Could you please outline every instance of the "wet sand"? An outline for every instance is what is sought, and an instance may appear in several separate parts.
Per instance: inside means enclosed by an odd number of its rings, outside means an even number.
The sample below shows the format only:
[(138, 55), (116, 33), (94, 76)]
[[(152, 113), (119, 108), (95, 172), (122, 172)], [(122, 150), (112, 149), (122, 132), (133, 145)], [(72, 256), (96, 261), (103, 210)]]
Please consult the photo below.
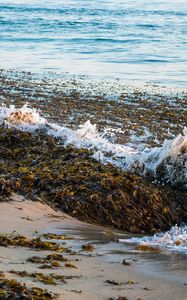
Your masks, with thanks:
[[(107, 254), (101, 255), (100, 245), (95, 242), (95, 251), (89, 253), (81, 251), (81, 246), (86, 240), (90, 241), (89, 236), (93, 235), (93, 232), (99, 232), (106, 236), (105, 245), (108, 245), (107, 240), (114, 239), (117, 237), (117, 233), (106, 228), (85, 224), (68, 216), (59, 211), (55, 211), (50, 207), (40, 202), (34, 202), (26, 200), (22, 196), (13, 195), (13, 201), (0, 203), (0, 233), (2, 234), (15, 232), (28, 237), (35, 237), (40, 234), (51, 232), (62, 234), (69, 232), (74, 239), (66, 241), (66, 245), (77, 251), (76, 255), (65, 254), (77, 268), (65, 268), (62, 263), (62, 266), (53, 270), (42, 270), (38, 269), (38, 265), (26, 261), (27, 258), (34, 255), (43, 256), (50, 253), (49, 251), (38, 252), (22, 247), (0, 247), (0, 269), (5, 272), (8, 278), (15, 278), (20, 281), (25, 282), (29, 286), (38, 286), (60, 294), (60, 299), (71, 300), (71, 299), (84, 300), (116, 299), (120, 296), (125, 297), (130, 300), (141, 299), (170, 300), (175, 299), (186, 300), (187, 291), (187, 287), (184, 276), (184, 281), (174, 281), (168, 275), (167, 277), (156, 275), (148, 269), (146, 272), (146, 263), (144, 268), (143, 261), (130, 260), (127, 254), (124, 258), (130, 262), (130, 266), (124, 265), (113, 257), (111, 260)], [(46, 286), (42, 283), (34, 282), (28, 278), (20, 278), (7, 272), (12, 269), (21, 271), (26, 270), (30, 272), (37, 272), (62, 274), (68, 276), (77, 276), (78, 278), (67, 280), (67, 284), (48, 285)], [(80, 235), (81, 231), (83, 233), (88, 232), (83, 241)], [(107, 280), (116, 282), (116, 284), (110, 284)], [(113, 243), (115, 249), (116, 243)]]

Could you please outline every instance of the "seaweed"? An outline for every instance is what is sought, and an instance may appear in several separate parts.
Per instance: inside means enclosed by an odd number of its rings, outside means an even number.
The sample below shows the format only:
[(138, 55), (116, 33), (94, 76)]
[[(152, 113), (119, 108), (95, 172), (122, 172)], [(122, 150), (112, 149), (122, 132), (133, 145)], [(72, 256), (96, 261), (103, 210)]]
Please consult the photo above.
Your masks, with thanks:
[(109, 284), (118, 286), (122, 284), (121, 282), (118, 282), (114, 280), (106, 280), (105, 282)]
[(81, 294), (82, 292), (82, 290), (71, 290), (71, 292), (73, 292), (77, 294)]
[(82, 247), (82, 251), (93, 251), (94, 249), (94, 245), (91, 243), (86, 243), (88, 244), (83, 244)]
[(74, 238), (72, 237), (67, 235), (63, 235), (52, 233), (46, 233), (41, 236), (45, 238), (46, 239), (48, 239), (52, 240), (50, 239), (61, 240), (71, 240)]
[(47, 250), (61, 252), (65, 251), (66, 248), (65, 248), (54, 242), (49, 241), (51, 242), (42, 241), (40, 237), (35, 238), (31, 239), (24, 236), (18, 235), (0, 235), (0, 246), (7, 247), (7, 246), (11, 246), (26, 247), (42, 251), (43, 250)]
[(66, 262), (65, 265), (65, 267), (70, 268), (76, 268), (77, 270), (78, 267), (71, 263)]
[(19, 282), (14, 279), (6, 279), (3, 273), (3, 277), (1, 273), (0, 278), (0, 299), (8, 300), (10, 299), (14, 299), (33, 300), (39, 300), (43, 299), (44, 300), (56, 299), (60, 296), (58, 294), (52, 293), (44, 289), (37, 287), (27, 287), (25, 283), (23, 284)]
[(27, 261), (32, 263), (41, 264), (43, 264), (39, 267), (42, 269), (43, 268), (56, 268), (60, 267), (60, 262), (68, 262), (69, 260), (62, 255), (57, 253), (53, 253), (51, 254), (50, 254), (45, 257), (33, 256), (28, 258)]
[(139, 245), (135, 247), (135, 249), (141, 251), (145, 251), (154, 253), (158, 253), (162, 251), (157, 247), (156, 247), (149, 245)]
[(108, 300), (128, 300), (128, 298), (124, 296), (120, 296), (117, 298), (110, 297)]
[(10, 273), (16, 275), (20, 276), (21, 277), (27, 277), (34, 278), (35, 281), (38, 281), (44, 283), (46, 285), (55, 285), (59, 283), (67, 283), (66, 279), (65, 281), (65, 276), (61, 275), (53, 274), (54, 273), (49, 274), (37, 273), (39, 272), (30, 273), (26, 271), (19, 271), (11, 270)]
[[(152, 233), (168, 229), (173, 225), (181, 222), (187, 220), (187, 207), (185, 199), (187, 199), (187, 192), (178, 190), (174, 190), (168, 187), (157, 186), (143, 177), (120, 170), (109, 164), (105, 165), (96, 160), (91, 157), (92, 152), (86, 149), (76, 149), (71, 146), (63, 147), (58, 139), (47, 135), (43, 132), (39, 131), (33, 134), (2, 126), (0, 129), (0, 138), (1, 142), (0, 151), (1, 160), (0, 171), (0, 197), (6, 199), (13, 192), (19, 193), (31, 199), (36, 200), (39, 198), (53, 207), (57, 208), (83, 221), (95, 224), (106, 225), (115, 228), (135, 233)], [(62, 235), (48, 233), (43, 236), (46, 239), (66, 240), (72, 238)], [(47, 247), (47, 240), (44, 248), (54, 248), (51, 241)]]
[(51, 262), (47, 264), (43, 264), (38, 268), (43, 269), (55, 269), (61, 267), (61, 264), (57, 261), (51, 261)]

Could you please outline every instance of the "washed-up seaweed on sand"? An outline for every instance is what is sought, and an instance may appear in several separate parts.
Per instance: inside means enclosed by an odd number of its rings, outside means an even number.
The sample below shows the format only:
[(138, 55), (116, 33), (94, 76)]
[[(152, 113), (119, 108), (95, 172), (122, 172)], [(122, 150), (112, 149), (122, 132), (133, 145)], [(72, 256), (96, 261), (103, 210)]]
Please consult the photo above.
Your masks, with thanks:
[[(46, 251), (44, 250), (51, 251), (63, 252), (67, 250), (68, 249), (62, 246), (58, 243), (53, 242), (49, 241), (45, 241), (41, 240), (41, 237), (33, 238), (32, 239), (24, 236), (11, 234), (9, 235), (1, 234), (0, 237), (0, 246), (1, 246), (5, 247), (10, 246), (27, 247), (35, 250)], [(54, 256), (55, 258), (55, 254), (53, 254)]]
[(38, 287), (27, 287), (25, 283), (21, 283), (17, 281), (14, 279), (7, 279), (4, 274), (5, 273), (1, 273), (0, 276), (0, 299), (8, 300), (13, 299), (33, 300), (39, 300), (43, 299), (44, 300), (49, 300), (56, 299), (60, 296), (58, 294), (52, 293), (48, 291)]
[(108, 226), (132, 232), (155, 232), (161, 230), (166, 230), (174, 224), (187, 220), (187, 192), (173, 189), (169, 187), (157, 186), (149, 181), (149, 180), (135, 174), (130, 174), (115, 167), (109, 164), (105, 165), (91, 157), (92, 153), (86, 149), (76, 149), (72, 146), (64, 147), (61, 145), (59, 140), (40, 132), (33, 133), (25, 132), (2, 126), (0, 129), (0, 155), (1, 159), (0, 170), (0, 191), (1, 199), (8, 196), (13, 192), (19, 193), (34, 200), (39, 198), (67, 213), (84, 221)]

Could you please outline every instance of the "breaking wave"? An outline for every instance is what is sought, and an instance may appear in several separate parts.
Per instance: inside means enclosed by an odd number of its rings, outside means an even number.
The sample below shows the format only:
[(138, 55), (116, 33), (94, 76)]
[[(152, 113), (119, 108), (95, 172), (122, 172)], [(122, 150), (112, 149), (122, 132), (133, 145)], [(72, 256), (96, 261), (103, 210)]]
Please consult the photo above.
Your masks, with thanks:
[(108, 138), (108, 130), (106, 138), (105, 131), (102, 135), (98, 131), (95, 124), (93, 125), (89, 120), (75, 130), (53, 123), (51, 123), (41, 116), (39, 111), (26, 104), (20, 108), (16, 108), (13, 104), (9, 107), (4, 105), (0, 106), (0, 125), (5, 124), (10, 127), (14, 127), (24, 131), (29, 131), (33, 132), (40, 129), (45, 130), (47, 134), (60, 138), (65, 146), (71, 144), (78, 148), (87, 148), (93, 151), (93, 157), (98, 160), (104, 163), (110, 163), (129, 172), (137, 173), (144, 176), (148, 176), (163, 184), (169, 184), (187, 190), (187, 128), (184, 129), (182, 134), (180, 134), (171, 140), (165, 140), (162, 147), (139, 149), (133, 144), (124, 145), (112, 143)]
[(187, 254), (187, 225), (182, 225), (184, 226), (178, 227), (177, 225), (173, 227), (168, 231), (163, 233), (156, 234), (153, 236), (146, 236), (141, 238), (121, 239), (118, 241), (122, 243), (134, 244), (136, 244), (148, 246), (153, 246), (157, 247), (166, 248), (170, 250), (181, 252)]

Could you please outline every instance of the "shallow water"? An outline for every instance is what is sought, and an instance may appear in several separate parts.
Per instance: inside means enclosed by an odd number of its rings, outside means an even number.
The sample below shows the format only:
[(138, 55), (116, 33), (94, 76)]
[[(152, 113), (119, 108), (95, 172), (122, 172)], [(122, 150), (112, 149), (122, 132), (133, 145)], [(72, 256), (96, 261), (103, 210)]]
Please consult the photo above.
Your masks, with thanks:
[(24, 70), (52, 70), (56, 72), (67, 72), (71, 74), (88, 74), (106, 77), (110, 76), (141, 80), (152, 80), (163, 84), (186, 85), (187, 81), (187, 0), (158, 1), (134, 0), (123, 1), (119, 0), (111, 1), (88, 1), (82, 0), (76, 1), (48, 0), (44, 2), (40, 0), (29, 1), (25, 0), (0, 0), (0, 45), (1, 49), (0, 68), (18, 68)]
[[(131, 237), (136, 235), (131, 235), (126, 233), (115, 230), (108, 229), (103, 227), (88, 225), (89, 224), (84, 224), (73, 228), (58, 228), (58, 234), (62, 230), (66, 233), (73, 236), (75, 238), (69, 244), (77, 251), (79, 251), (82, 244), (85, 243), (92, 242), (95, 247), (94, 253), (91, 255), (103, 255), (103, 259), (104, 259), (111, 263), (121, 263), (124, 259), (129, 262), (135, 269), (143, 273), (148, 274), (151, 276), (160, 278), (161, 277), (165, 280), (186, 284), (186, 275), (187, 269), (186, 265), (187, 255), (186, 257), (187, 252), (180, 252), (180, 249), (176, 249), (171, 252), (165, 248), (159, 248), (161, 249), (160, 253), (146, 252), (136, 250), (137, 243), (122, 243), (114, 242), (119, 239), (130, 240)], [(83, 255), (90, 255), (90, 253), (80, 253)]]

